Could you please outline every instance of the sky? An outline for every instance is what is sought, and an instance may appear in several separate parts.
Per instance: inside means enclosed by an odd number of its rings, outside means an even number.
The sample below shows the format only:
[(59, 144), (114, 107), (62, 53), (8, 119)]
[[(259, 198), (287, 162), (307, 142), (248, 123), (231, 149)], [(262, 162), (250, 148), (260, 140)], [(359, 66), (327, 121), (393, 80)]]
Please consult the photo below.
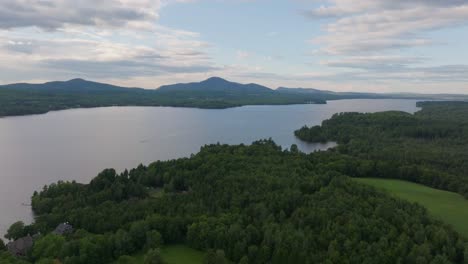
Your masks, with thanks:
[(79, 78), (131, 87), (155, 88), (165, 84), (199, 81), (214, 76), (242, 83), (258, 83), (272, 88), (283, 87), (296, 87), (346, 91), (441, 93), (468, 93), (468, 0), (233, 0), (0, 0), (0, 84), (23, 82), (41, 83), (46, 81)]

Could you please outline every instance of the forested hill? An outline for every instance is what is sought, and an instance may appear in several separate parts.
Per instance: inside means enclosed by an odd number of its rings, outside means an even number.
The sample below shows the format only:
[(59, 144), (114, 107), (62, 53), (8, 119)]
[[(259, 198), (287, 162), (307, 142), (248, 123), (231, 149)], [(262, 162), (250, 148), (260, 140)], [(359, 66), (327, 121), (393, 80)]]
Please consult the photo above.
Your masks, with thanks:
[(414, 115), (401, 112), (387, 112), (370, 114), (354, 113), (348, 113), (336, 114), (329, 120), (324, 121), (321, 126), (310, 127), (303, 127), (295, 132), (296, 136), (303, 140), (314, 142), (333, 140), (339, 143), (338, 151), (353, 160), (343, 171), (352, 176), (361, 177), (397, 178), (423, 184), (440, 189), (457, 192), (468, 198), (468, 102), (423, 102), (418, 104), (423, 109)]
[(49, 111), (73, 108), (81, 108), (111, 106), (165, 106), (211, 108), (225, 108), (246, 105), (274, 105), (316, 103), (325, 103), (324, 99), (309, 95), (305, 96), (296, 94), (289, 94), (277, 92), (271, 89), (255, 84), (240, 84), (226, 81), (220, 78), (212, 78), (199, 83), (171, 85), (152, 90), (133, 88), (132, 89), (78, 79), (62, 82), (50, 82), (42, 84), (27, 84), (23, 83), (0, 86), (0, 116), (36, 114), (45, 113)]
[[(37, 221), (28, 227), (18, 223), (10, 228), (7, 237), (14, 239), (29, 234), (37, 234), (32, 248), (25, 258), (16, 258), (0, 250), (0, 263), (97, 263), (142, 263), (131, 260), (144, 254), (144, 263), (162, 263), (158, 248), (173, 244), (183, 244), (207, 253), (205, 263), (279, 264), (290, 263), (464, 263), (464, 240), (449, 227), (429, 217), (424, 208), (392, 197), (375, 189), (355, 182), (341, 172), (345, 156), (332, 152), (315, 153), (308, 155), (298, 152), (296, 145), (285, 151), (270, 140), (262, 140), (247, 146), (212, 145), (203, 147), (199, 153), (188, 158), (155, 163), (118, 174), (112, 169), (104, 170), (88, 184), (68, 183), (61, 182), (44, 187), (42, 191), (33, 195), (32, 205)], [(59, 224), (68, 221), (76, 230), (72, 233), (64, 236), (49, 233)]]
[[(82, 93), (89, 92), (109, 92), (122, 91), (120, 92), (128, 91), (128, 88), (117, 86), (101, 83), (89, 81), (82, 79), (77, 78), (67, 81), (58, 81), (48, 82), (41, 84), (18, 83), (14, 84), (5, 85), (1, 85), (0, 89), (6, 89), (26, 91), (33, 91), (56, 92), (78, 92)], [(136, 88), (132, 88), (136, 91), (140, 91), (143, 89)]]
[(162, 86), (157, 90), (164, 92), (172, 92), (177, 91), (182, 92), (205, 92), (224, 93), (228, 93), (257, 94), (272, 93), (275, 91), (267, 87), (252, 83), (248, 84), (242, 84), (228, 81), (224, 79), (217, 77), (213, 77), (201, 82), (188, 83), (184, 83), (169, 85)]

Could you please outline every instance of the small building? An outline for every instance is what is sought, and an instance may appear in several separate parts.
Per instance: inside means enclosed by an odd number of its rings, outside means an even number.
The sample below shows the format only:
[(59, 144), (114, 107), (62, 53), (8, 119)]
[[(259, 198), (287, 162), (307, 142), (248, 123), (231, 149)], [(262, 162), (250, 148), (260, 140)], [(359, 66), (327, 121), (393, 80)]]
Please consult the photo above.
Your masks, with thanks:
[(62, 223), (58, 225), (52, 233), (58, 235), (64, 235), (69, 234), (73, 232), (73, 227), (67, 221), (66, 223)]
[(32, 237), (28, 235), (28, 236), (20, 238), (14, 241), (7, 244), (7, 248), (9, 252), (13, 255), (18, 256), (25, 256), (32, 247), (33, 245), (33, 239)]

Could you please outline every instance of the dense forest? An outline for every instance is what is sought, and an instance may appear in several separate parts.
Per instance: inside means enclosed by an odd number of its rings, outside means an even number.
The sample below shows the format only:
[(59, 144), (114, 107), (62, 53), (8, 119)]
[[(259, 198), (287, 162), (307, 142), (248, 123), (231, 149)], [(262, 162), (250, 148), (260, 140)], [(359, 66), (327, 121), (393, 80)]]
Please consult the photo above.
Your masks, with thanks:
[(387, 112), (367, 114), (359, 113), (343, 113), (334, 115), (331, 119), (324, 121), (321, 126), (310, 127), (304, 127), (294, 132), (298, 138), (311, 142), (336, 141), (340, 144), (336, 151), (344, 157), (340, 161), (343, 167), (341, 172), (354, 177), (370, 177), (397, 178), (410, 181), (445, 190), (457, 192), (468, 198), (468, 102), (422, 102), (418, 104), (423, 109), (413, 115), (402, 112)]
[[(331, 151), (306, 155), (298, 151), (294, 145), (286, 151), (270, 140), (261, 140), (246, 146), (211, 145), (202, 147), (199, 153), (188, 158), (166, 161), (159, 161), (118, 174), (113, 168), (104, 170), (88, 184), (72, 182), (60, 182), (46, 186), (32, 196), (32, 205), (37, 220), (31, 225), (16, 223), (9, 229), (7, 237), (13, 239), (36, 234), (34, 245), (26, 256), (17, 258), (0, 249), (0, 263), (127, 263), (128, 255), (145, 254), (145, 263), (163, 263), (158, 250), (164, 245), (182, 243), (206, 252), (205, 263), (435, 263), (462, 263), (468, 254), (464, 246), (465, 241), (449, 227), (431, 218), (424, 208), (392, 197), (371, 187), (354, 182), (343, 171), (344, 155)], [(50, 233), (58, 224), (68, 221), (75, 229), (73, 233), (62, 236)]]

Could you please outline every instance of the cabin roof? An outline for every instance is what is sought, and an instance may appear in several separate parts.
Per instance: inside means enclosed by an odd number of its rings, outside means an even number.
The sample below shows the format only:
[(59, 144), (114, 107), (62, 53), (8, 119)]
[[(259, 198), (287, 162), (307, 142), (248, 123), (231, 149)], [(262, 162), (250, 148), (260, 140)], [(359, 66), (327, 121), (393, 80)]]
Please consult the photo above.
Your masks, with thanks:
[(33, 239), (32, 237), (28, 235), (28, 236), (20, 238), (14, 241), (7, 244), (8, 251), (12, 254), (18, 256), (22, 256), (26, 255), (28, 251), (32, 248), (33, 244)]

